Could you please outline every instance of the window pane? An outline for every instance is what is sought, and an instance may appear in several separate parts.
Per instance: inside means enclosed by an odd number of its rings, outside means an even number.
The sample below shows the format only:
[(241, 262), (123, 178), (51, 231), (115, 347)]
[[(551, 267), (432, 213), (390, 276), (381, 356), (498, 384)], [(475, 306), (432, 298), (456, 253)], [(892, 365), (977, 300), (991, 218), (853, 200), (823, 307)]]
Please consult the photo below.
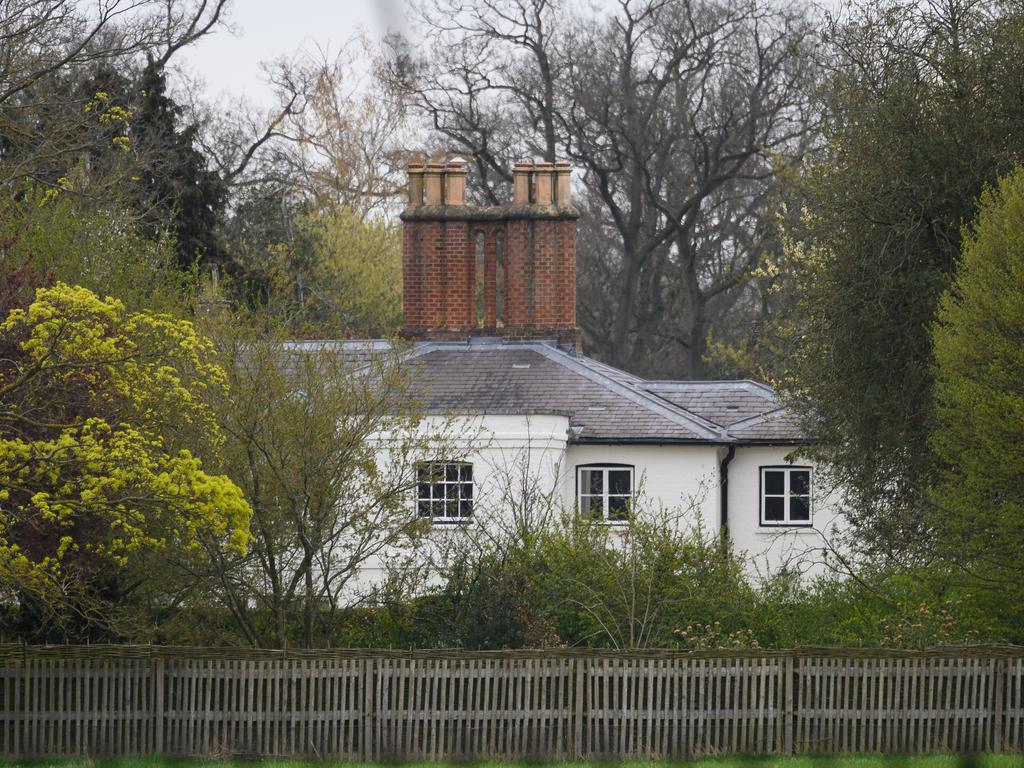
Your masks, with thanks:
[(769, 494), (783, 494), (785, 491), (784, 481), (785, 473), (782, 471), (765, 471), (764, 476), (764, 493)]
[(583, 496), (580, 505), (582, 515), (597, 520), (602, 520), (604, 516), (604, 501), (602, 497), (598, 496)]
[(444, 470), (444, 477), (446, 481), (451, 482), (459, 481), (459, 466), (456, 464), (446, 464)]
[(460, 480), (464, 482), (472, 482), (472, 465), (467, 463), (460, 465)]
[(417, 505), (417, 511), (419, 517), (431, 517), (431, 507), (429, 501), (420, 501)]
[(471, 500), (473, 497), (473, 486), (471, 483), (467, 483), (460, 486), (461, 488), (461, 498)]
[(428, 484), (420, 484), (418, 487), (418, 498), (423, 499), (429, 499), (430, 497), (431, 486)]
[(810, 521), (810, 510), (809, 497), (805, 496), (793, 496), (790, 500), (790, 519), (794, 521)]
[(608, 487), (609, 494), (626, 495), (632, 494), (631, 481), (631, 472), (628, 470), (609, 470), (608, 474), (609, 478)]
[(804, 495), (808, 495), (810, 491), (810, 472), (806, 470), (799, 470), (790, 472), (790, 492), (793, 494)]
[(628, 519), (629, 497), (623, 496), (610, 496), (608, 500), (609, 504), (609, 519), (619, 521)]
[(766, 497), (764, 501), (764, 519), (767, 521), (783, 521), (784, 517), (784, 497)]
[(599, 470), (585, 469), (580, 471), (580, 493), (584, 495), (590, 495), (601, 494), (603, 491), (603, 472)]
[(444, 513), (444, 501), (432, 501), (430, 504), (430, 516), (435, 518), (442, 517)]
[(450, 499), (445, 502), (445, 516), (451, 518), (457, 518), (459, 514), (459, 503), (457, 499)]
[(459, 504), (459, 511), (460, 517), (467, 518), (472, 515), (472, 501), (464, 498)]

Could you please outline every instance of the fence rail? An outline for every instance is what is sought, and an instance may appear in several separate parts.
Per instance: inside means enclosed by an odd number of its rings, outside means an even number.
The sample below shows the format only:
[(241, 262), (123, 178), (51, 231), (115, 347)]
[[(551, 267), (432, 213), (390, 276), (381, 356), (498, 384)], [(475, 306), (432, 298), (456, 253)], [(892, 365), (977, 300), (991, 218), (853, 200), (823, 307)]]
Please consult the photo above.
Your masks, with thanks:
[(918, 652), (827, 649), (739, 652), (684, 652), (530, 651), (516, 652), (260, 651), (132, 646), (0, 646), (0, 753), (7, 756), (137, 754), (301, 756), (357, 760), (407, 759), (692, 757), (704, 754), (972, 751), (1024, 751), (1024, 648), (996, 646), (944, 648)]

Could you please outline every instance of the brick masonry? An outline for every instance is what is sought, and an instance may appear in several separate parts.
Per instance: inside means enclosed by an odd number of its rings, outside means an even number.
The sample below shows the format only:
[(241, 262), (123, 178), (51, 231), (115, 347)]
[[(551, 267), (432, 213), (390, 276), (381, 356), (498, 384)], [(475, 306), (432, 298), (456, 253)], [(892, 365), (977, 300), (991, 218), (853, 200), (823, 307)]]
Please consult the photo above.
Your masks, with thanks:
[[(557, 178), (551, 165), (517, 164), (516, 173), (527, 178), (517, 181), (517, 200), (511, 205), (478, 207), (464, 205), (464, 194), (438, 202), (437, 191), (464, 188), (465, 169), (461, 164), (431, 165), (427, 172), (432, 176), (444, 168), (440, 186), (431, 177), (424, 185), (421, 166), (410, 166), (410, 204), (403, 213), (404, 336), (416, 339), (463, 339), (472, 336), (496, 336), (520, 340), (550, 340), (580, 348), (580, 335), (576, 323), (576, 222), (579, 214), (568, 199), (568, 177)], [(545, 201), (552, 188), (564, 198), (540, 204), (521, 190), (535, 190), (540, 185)], [(483, 274), (477, 275), (478, 263), (482, 264)]]

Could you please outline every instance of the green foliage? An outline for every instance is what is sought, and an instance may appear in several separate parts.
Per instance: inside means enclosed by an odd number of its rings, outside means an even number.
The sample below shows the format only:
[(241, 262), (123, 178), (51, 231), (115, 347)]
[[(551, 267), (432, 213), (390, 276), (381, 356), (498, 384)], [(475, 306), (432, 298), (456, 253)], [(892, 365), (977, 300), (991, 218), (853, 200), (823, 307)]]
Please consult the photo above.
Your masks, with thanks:
[(166, 74), (159, 64), (127, 60), (115, 64), (99, 55), (98, 63), (59, 69), (40, 78), (27, 92), (22, 93), (0, 119), (0, 186), (7, 186), (11, 197), (48, 198), (53, 196), (76, 197), (81, 206), (132, 211), (138, 229), (155, 241), (169, 237), (178, 267), (187, 272), (199, 262), (223, 263), (227, 258), (219, 238), (219, 220), (227, 204), (227, 186), (197, 147), (199, 125), (187, 120), (184, 109), (167, 95)]
[(400, 227), (381, 218), (362, 218), (350, 208), (336, 207), (325, 213), (304, 213), (279, 209), (259, 197), (249, 200), (230, 222), (231, 240), (244, 273), (238, 287), (246, 300), (288, 327), (296, 335), (319, 338), (375, 338), (395, 336), (402, 322), (402, 248)]
[(295, 344), (265, 316), (224, 315), (206, 318), (206, 327), (215, 341), (216, 355), (228, 377), (228, 388), (212, 393), (216, 417), (228, 438), (223, 451), (225, 472), (239, 485), (253, 509), (253, 541), (245, 555), (220, 547), (212, 550), (210, 568), (193, 572), (206, 591), (232, 613), (238, 638), (251, 645), (316, 647), (330, 642), (337, 614), (366, 597), (357, 582), (361, 569), (379, 567), (400, 572), (425, 530), (425, 522), (410, 513), (409, 502), (417, 462), (448, 456), (452, 442), (445, 423), (425, 424), (408, 387), (409, 370), (401, 364), (401, 349), (344, 348), (332, 343)]
[(2, 589), (36, 605), (58, 623), (71, 614), (94, 616), (90, 623), (107, 623), (111, 599), (125, 599), (125, 586), (111, 584), (154, 552), (184, 560), (201, 556), (201, 541), (220, 541), (229, 549), (243, 552), (248, 541), (250, 508), (229, 478), (204, 472), (200, 456), (215, 459), (224, 442), (206, 400), (208, 392), (226, 386), (225, 371), (211, 362), (211, 344), (196, 334), (191, 323), (161, 314), (128, 311), (116, 298), (101, 299), (88, 289), (57, 283), (53, 288), (40, 288), (29, 307), (12, 309), (0, 326), (0, 569)]
[(431, 646), (458, 647), (488, 650), (524, 647), (553, 647), (563, 643), (552, 624), (538, 584), (536, 568), (545, 562), (544, 555), (531, 544), (521, 542), (502, 551), (487, 548), (474, 557), (453, 559), (448, 568), (444, 587), (415, 600), (411, 616), (418, 633), (408, 639)]
[(1024, 382), (1024, 168), (1020, 168), (982, 195), (979, 217), (967, 234), (955, 281), (942, 298), (933, 334), (936, 360), (936, 412), (931, 444), (944, 464), (940, 482), (934, 494), (935, 513), (932, 522), (935, 535), (946, 556), (1018, 595), (1024, 559)]
[(846, 489), (856, 545), (891, 554), (927, 546), (928, 492), (936, 477), (936, 461), (927, 439), (933, 394), (931, 328), (940, 295), (949, 283), (960, 248), (961, 224), (974, 216), (977, 195), (1024, 153), (1020, 88), (1024, 81), (1023, 16), (1018, 5), (981, 4), (960, 0), (939, 7), (875, 0), (854, 8), (849, 20), (829, 30), (838, 62), (830, 87), (823, 156), (808, 169), (802, 184), (804, 215), (802, 225), (791, 230), (787, 266), (796, 274), (802, 298), (783, 336), (788, 346), (788, 369), (782, 382), (794, 407), (802, 413), (809, 434), (821, 441), (815, 456), (833, 467), (836, 481)]
[(619, 648), (664, 647), (675, 645), (674, 629), (696, 623), (711, 623), (724, 617), (737, 628), (744, 627), (744, 607), (751, 602), (754, 592), (745, 579), (741, 562), (721, 547), (701, 525), (690, 528), (669, 513), (635, 510), (634, 518), (626, 528), (596, 524), (571, 515), (541, 535), (534, 570), (540, 606), (545, 606), (560, 638), (571, 643)]
[(74, 195), (56, 194), (43, 197), (26, 197), (17, 203), (9, 200), (0, 212), (0, 238), (4, 242), (2, 265), (9, 270), (31, 270), (41, 277), (87, 288), (100, 295), (113, 295), (132, 310), (144, 310), (184, 317), (190, 314), (196, 280), (192, 276), (178, 271), (173, 241), (169, 237), (147, 238), (139, 233), (136, 218), (128, 211), (112, 205), (93, 209)]
[(800, 586), (782, 579), (765, 585), (759, 594), (758, 624), (751, 626), (761, 645), (769, 647), (791, 647), (801, 645), (914, 648), (953, 643), (1019, 641), (1022, 637), (1019, 612), (1009, 611), (988, 601), (981, 584), (964, 581), (963, 575), (945, 568), (934, 567), (911, 570), (867, 568), (856, 578), (822, 577), (807, 585)]
[(565, 646), (606, 648), (659, 647), (702, 649), (786, 648), (804, 645), (917, 648), (941, 644), (1024, 641), (1024, 612), (995, 596), (982, 579), (969, 580), (958, 569), (933, 567), (912, 570), (868, 568), (856, 578), (821, 577), (805, 584), (788, 573), (754, 586), (747, 582), (744, 559), (731, 557), (696, 529), (682, 535), (649, 523), (631, 532), (566, 520), (566, 527), (523, 539), (500, 554), (492, 549), (475, 558), (456, 558), (442, 586), (414, 599), (399, 599), (371, 607), (350, 609), (332, 617), (331, 645), (405, 648), (458, 647), (482, 649)]
[(381, 218), (362, 218), (350, 209), (339, 208), (326, 215), (308, 217), (302, 220), (303, 227), (310, 232), (320, 261), (318, 279), (314, 285), (316, 301), (328, 324), (350, 334), (373, 337), (394, 335), (400, 327), (402, 320), (402, 238), (400, 226)]

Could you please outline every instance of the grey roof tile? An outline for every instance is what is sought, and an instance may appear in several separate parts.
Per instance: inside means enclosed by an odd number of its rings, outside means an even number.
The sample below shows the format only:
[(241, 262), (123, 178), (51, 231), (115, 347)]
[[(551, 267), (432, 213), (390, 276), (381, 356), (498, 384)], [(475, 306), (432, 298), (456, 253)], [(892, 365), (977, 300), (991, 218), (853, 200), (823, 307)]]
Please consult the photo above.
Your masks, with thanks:
[(414, 384), (413, 396), (417, 397), (427, 411), (483, 414), (521, 412), (567, 414), (576, 440), (675, 440), (696, 441), (713, 440), (717, 435), (698, 420), (671, 407), (664, 407), (650, 396), (598, 375), (588, 375), (578, 368), (571, 355), (551, 347), (521, 344), (472, 346), (439, 343), (421, 346), (409, 362)]
[(766, 414), (779, 408), (779, 403), (770, 387), (754, 382), (741, 380), (737, 381), (677, 381), (641, 382), (638, 386), (683, 408), (699, 415), (723, 427), (752, 417)]
[[(415, 397), (427, 412), (470, 414), (556, 414), (569, 416), (571, 441), (704, 442), (797, 442), (803, 439), (798, 423), (781, 408), (771, 387), (751, 381), (649, 381), (549, 343), (473, 339), (469, 342), (418, 342), (405, 353)], [(357, 365), (368, 365), (375, 355), (397, 350), (387, 341), (313, 341), (292, 343), (296, 351), (336, 350)]]

